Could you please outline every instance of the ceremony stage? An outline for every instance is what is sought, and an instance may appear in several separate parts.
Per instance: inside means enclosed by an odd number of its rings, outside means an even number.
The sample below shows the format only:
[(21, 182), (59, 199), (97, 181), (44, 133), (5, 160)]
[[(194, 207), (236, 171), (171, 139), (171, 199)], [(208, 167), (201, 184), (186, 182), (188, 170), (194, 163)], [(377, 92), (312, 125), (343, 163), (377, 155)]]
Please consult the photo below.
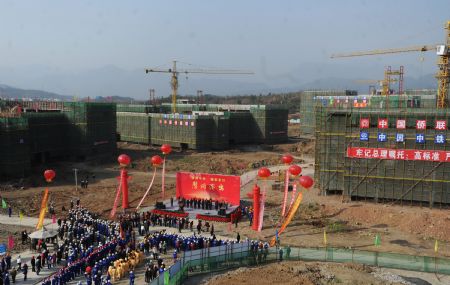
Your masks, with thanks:
[[(176, 195), (177, 199), (173, 201), (173, 207), (170, 199), (156, 204), (153, 213), (161, 215), (166, 215), (174, 217), (196, 219), (208, 221), (225, 222), (232, 222), (241, 215), (240, 210), (240, 176), (201, 173), (181, 172), (177, 172), (176, 179)], [(182, 211), (179, 206), (178, 199), (183, 199), (185, 203)], [(219, 209), (216, 209), (216, 201), (220, 201)], [(198, 201), (197, 207), (193, 207), (195, 201)], [(209, 208), (207, 204), (209, 201), (213, 201)], [(201, 202), (205, 202), (203, 208)], [(189, 200), (192, 203), (189, 205)], [(225, 203), (228, 205), (226, 208)]]
[(163, 209), (159, 206), (154, 208), (151, 212), (156, 214), (163, 215), (168, 215), (168, 216), (184, 218), (189, 217), (189, 219), (197, 219), (209, 221), (224, 222), (231, 222), (234, 218), (237, 213), (240, 213), (238, 205), (233, 206), (229, 205), (228, 208), (223, 208), (219, 214), (219, 210), (215, 210), (214, 205), (211, 210), (184, 207), (184, 211), (182, 213), (178, 205), (178, 201), (174, 201), (172, 207), (169, 199), (164, 202), (165, 209)]

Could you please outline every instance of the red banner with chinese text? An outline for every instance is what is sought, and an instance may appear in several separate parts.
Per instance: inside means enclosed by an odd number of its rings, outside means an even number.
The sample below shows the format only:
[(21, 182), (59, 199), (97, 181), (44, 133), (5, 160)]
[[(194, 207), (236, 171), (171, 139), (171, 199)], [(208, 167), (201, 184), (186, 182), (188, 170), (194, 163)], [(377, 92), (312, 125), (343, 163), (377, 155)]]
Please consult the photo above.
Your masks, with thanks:
[(239, 205), (240, 201), (240, 176), (221, 175), (213, 174), (196, 173), (186, 172), (178, 172), (176, 179), (176, 196), (188, 199), (196, 198), (203, 199), (209, 199), (228, 202), (233, 205)]
[(428, 150), (406, 149), (397, 149), (375, 148), (353, 147), (347, 147), (347, 157), (353, 158), (374, 159), (402, 160), (428, 161), (437, 162), (450, 162), (450, 151)]

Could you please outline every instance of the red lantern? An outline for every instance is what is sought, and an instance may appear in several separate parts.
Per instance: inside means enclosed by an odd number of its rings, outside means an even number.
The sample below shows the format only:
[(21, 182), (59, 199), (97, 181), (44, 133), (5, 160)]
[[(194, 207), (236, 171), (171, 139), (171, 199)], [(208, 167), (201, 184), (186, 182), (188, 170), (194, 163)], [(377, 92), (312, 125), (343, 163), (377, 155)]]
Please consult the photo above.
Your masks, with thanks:
[(125, 167), (129, 165), (131, 161), (130, 157), (129, 156), (125, 154), (120, 154), (118, 158), (118, 163), (119, 161), (120, 166)]
[(289, 170), (290, 174), (294, 176), (294, 177), (298, 176), (301, 172), (302, 170), (300, 166), (296, 165), (291, 165), (289, 168)]
[(164, 144), (161, 146), (161, 150), (164, 155), (166, 155), (170, 154), (172, 150), (170, 145), (166, 144)]
[(152, 156), (151, 161), (152, 165), (155, 167), (156, 167), (162, 164), (163, 160), (159, 155), (154, 155), (156, 156)]
[(288, 154), (284, 154), (286, 155), (283, 155), (281, 159), (284, 164), (289, 165), (291, 162), (292, 164), (293, 159), (292, 155)]
[(258, 170), (258, 176), (263, 179), (264, 179), (268, 178), (271, 174), (270, 170), (268, 168), (264, 167), (263, 167)]
[(309, 176), (301, 176), (299, 180), (301, 185), (305, 188), (307, 189), (311, 187), (314, 183), (313, 179)]
[(54, 170), (45, 170), (44, 173), (44, 177), (47, 182), (51, 182), (54, 179), (55, 175), (56, 175)]

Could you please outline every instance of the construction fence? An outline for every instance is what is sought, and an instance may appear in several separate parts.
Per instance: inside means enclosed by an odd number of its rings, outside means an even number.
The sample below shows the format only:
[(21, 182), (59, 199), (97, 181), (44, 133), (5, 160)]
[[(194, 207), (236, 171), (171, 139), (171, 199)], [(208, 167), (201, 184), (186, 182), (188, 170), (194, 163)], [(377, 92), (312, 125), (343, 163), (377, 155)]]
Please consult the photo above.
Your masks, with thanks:
[(267, 254), (261, 251), (255, 252), (251, 250), (250, 242), (239, 244), (234, 244), (185, 252), (182, 258), (169, 268), (166, 272), (149, 283), (152, 285), (183, 284), (186, 279), (195, 275), (223, 271), (248, 266), (257, 266), (279, 261), (281, 256), (281, 260), (292, 260), (349, 263), (354, 263), (380, 267), (432, 273), (446, 274), (450, 274), (450, 259), (438, 257), (422, 256), (350, 249), (328, 247), (316, 248), (290, 248), (290, 253), (286, 247), (282, 249), (281, 255), (278, 248), (270, 248)]
[(388, 111), (352, 108), (348, 110), (316, 107), (316, 138), (315, 169), (316, 183), (320, 188), (323, 195), (331, 193), (342, 193), (346, 199), (370, 199), (375, 201), (412, 204), (421, 203), (431, 207), (438, 206), (448, 206), (450, 202), (450, 195), (448, 191), (450, 184), (450, 143), (447, 139), (450, 135), (448, 127), (450, 116), (449, 110), (424, 109), (410, 109), (406, 111), (401, 109), (394, 109)]

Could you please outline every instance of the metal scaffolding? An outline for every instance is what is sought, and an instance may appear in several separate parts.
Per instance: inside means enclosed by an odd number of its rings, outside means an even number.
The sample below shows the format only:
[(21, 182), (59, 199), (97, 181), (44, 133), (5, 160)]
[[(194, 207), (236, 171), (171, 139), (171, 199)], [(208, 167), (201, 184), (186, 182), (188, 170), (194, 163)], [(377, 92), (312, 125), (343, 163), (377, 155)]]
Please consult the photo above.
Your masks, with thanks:
[[(405, 150), (428, 154), (450, 151), (450, 143), (445, 139), (450, 137), (448, 126), (450, 116), (449, 109), (392, 109), (388, 111), (374, 108), (350, 108), (342, 109), (325, 107), (321, 104), (317, 104), (316, 110), (316, 177), (322, 194), (337, 192), (342, 194), (344, 200), (359, 199), (369, 199), (377, 202), (402, 203), (426, 205), (432, 207), (436, 205), (442, 206), (450, 204), (450, 193), (447, 193), (450, 185), (450, 161), (446, 162), (432, 159), (425, 160), (404, 159), (399, 158), (378, 158), (378, 150), (394, 150), (402, 154)], [(350, 157), (347, 152), (349, 148), (368, 149), (376, 151), (377, 157)], [(445, 129), (438, 130), (435, 126), (436, 121), (447, 121)], [(397, 120), (406, 121), (405, 129), (399, 130), (396, 125)], [(415, 126), (420, 121), (426, 121), (425, 129), (418, 131)], [(378, 125), (379, 119), (388, 121), (386, 128), (380, 129)], [(367, 128), (361, 129), (361, 120), (368, 120), (369, 124)], [(423, 135), (424, 143), (418, 143), (416, 139), (418, 135)], [(397, 141), (397, 134), (402, 134), (404, 141)], [(436, 143), (437, 137), (444, 138), (444, 143)], [(368, 139), (361, 139), (362, 135)]]

